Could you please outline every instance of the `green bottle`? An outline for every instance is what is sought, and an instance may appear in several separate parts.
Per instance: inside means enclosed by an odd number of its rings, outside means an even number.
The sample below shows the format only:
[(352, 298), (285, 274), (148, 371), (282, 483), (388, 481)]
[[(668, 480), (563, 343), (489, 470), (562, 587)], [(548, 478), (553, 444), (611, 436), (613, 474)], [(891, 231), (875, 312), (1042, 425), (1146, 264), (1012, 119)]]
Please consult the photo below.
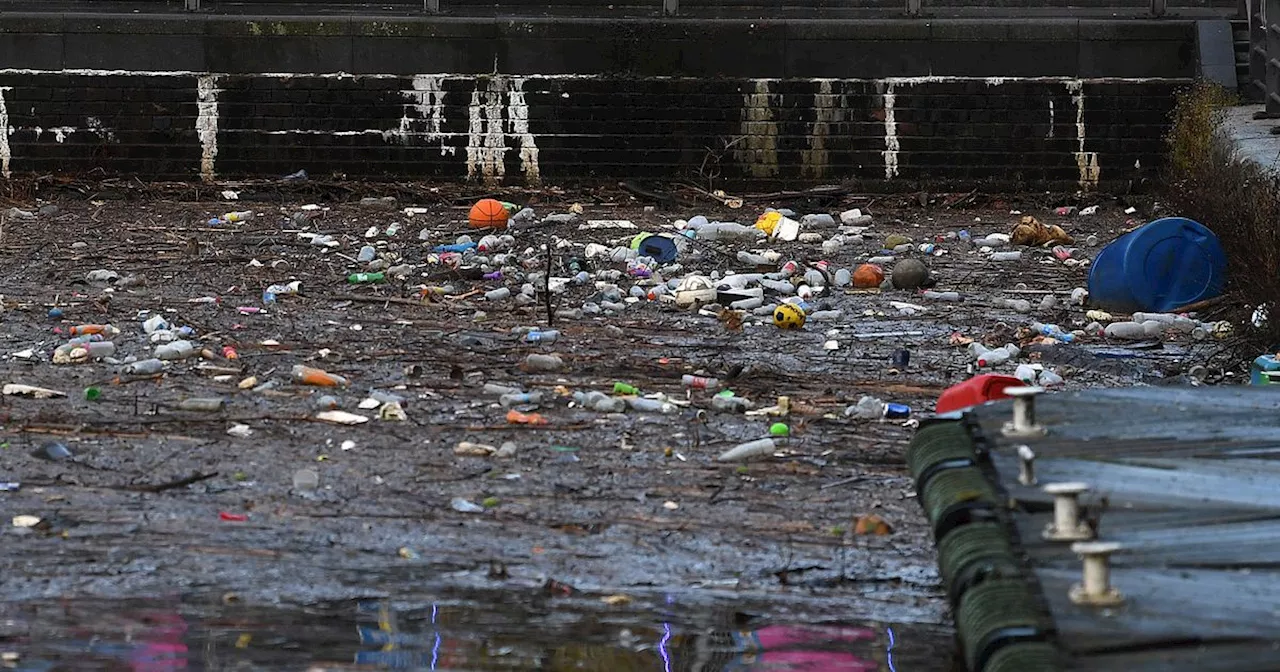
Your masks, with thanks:
[(613, 386), (613, 393), (621, 395), (637, 395), (639, 392), (637, 388), (629, 384), (622, 382), (615, 382)]
[(352, 273), (347, 278), (348, 283), (353, 284), (380, 283), (385, 281), (385, 274), (381, 272), (376, 273)]

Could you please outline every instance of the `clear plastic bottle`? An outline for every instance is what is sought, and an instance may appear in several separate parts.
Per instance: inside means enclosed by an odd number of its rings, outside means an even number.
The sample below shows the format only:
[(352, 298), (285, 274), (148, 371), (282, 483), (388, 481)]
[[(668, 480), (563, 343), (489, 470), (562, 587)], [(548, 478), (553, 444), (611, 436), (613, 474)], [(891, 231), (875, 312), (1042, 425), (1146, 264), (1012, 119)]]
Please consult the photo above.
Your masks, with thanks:
[(561, 370), (564, 366), (564, 360), (557, 355), (553, 355), (533, 353), (528, 355), (524, 360), (521, 368), (527, 372), (552, 372)]
[(190, 342), (185, 340), (179, 340), (157, 346), (153, 354), (155, 358), (162, 360), (180, 360), (193, 356), (196, 352), (194, 345)]
[(764, 438), (740, 444), (718, 456), (717, 460), (723, 462), (743, 460), (770, 455), (777, 450), (779, 444), (772, 438)]
[(713, 409), (721, 412), (732, 413), (743, 413), (750, 409), (751, 405), (747, 399), (735, 396), (717, 395), (711, 398), (711, 405)]
[(697, 389), (712, 389), (718, 387), (719, 383), (718, 379), (711, 377), (704, 377), (687, 374), (682, 376), (682, 384), (686, 387)]
[(534, 330), (526, 333), (523, 340), (528, 343), (535, 343), (550, 344), (555, 342), (561, 333), (557, 330)]
[(151, 358), (130, 363), (123, 368), (123, 373), (130, 375), (153, 375), (162, 372), (166, 365), (164, 361), (156, 358)]
[(536, 405), (541, 403), (544, 395), (538, 391), (526, 393), (510, 393), (504, 394), (500, 397), (499, 402), (503, 407), (509, 407), (525, 405)]
[(1114, 322), (1106, 326), (1104, 333), (1105, 337), (1128, 340), (1141, 340), (1147, 338), (1147, 333), (1142, 323), (1129, 321), (1131, 322)]

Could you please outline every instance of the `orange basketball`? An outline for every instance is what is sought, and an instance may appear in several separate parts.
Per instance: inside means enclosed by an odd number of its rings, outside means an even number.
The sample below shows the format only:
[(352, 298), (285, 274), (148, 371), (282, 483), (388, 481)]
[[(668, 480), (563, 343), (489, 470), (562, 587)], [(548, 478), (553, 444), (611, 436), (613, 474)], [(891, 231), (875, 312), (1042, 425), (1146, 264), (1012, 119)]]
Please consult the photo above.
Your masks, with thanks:
[(469, 213), (469, 223), (474, 228), (505, 228), (508, 220), (508, 214), (505, 208), (499, 201), (492, 199), (482, 199), (473, 205)]

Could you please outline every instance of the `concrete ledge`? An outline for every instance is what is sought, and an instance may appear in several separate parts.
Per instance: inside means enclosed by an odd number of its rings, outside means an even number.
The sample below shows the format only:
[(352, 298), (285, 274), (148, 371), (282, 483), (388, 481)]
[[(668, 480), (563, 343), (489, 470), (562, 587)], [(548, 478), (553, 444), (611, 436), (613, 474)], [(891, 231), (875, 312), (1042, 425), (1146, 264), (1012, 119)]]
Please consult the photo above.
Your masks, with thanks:
[(1252, 161), (1275, 175), (1280, 176), (1280, 135), (1272, 135), (1270, 129), (1280, 127), (1280, 119), (1253, 119), (1254, 114), (1261, 112), (1265, 109), (1265, 105), (1248, 105), (1230, 108), (1223, 125), (1228, 138), (1235, 144), (1237, 157), (1243, 160)]

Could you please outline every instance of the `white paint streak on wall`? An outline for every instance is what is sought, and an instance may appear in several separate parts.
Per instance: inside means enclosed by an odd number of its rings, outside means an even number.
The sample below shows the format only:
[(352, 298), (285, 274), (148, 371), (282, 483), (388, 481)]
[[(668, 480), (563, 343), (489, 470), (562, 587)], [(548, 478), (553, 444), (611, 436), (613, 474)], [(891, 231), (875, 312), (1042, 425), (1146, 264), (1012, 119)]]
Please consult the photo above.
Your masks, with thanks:
[(7, 108), (5, 101), (4, 92), (11, 90), (11, 87), (0, 87), (0, 175), (8, 179), (11, 175), (11, 151), (9, 141), (9, 136), (11, 133)]
[(1097, 152), (1085, 152), (1086, 132), (1084, 117), (1085, 101), (1083, 90), (1084, 81), (1076, 79), (1066, 82), (1067, 91), (1071, 93), (1076, 110), (1076, 127), (1078, 148), (1075, 153), (1079, 172), (1079, 184), (1086, 189), (1097, 186), (1100, 175), (1100, 170)]
[(504, 158), (507, 151), (503, 123), (503, 98), (506, 91), (506, 80), (500, 76), (477, 78), (469, 107), (468, 141), (467, 148), (467, 173), (469, 179), (481, 178), (488, 184), (500, 183), (505, 175)]
[(525, 78), (513, 78), (508, 93), (507, 115), (510, 133), (519, 141), (521, 169), (529, 186), (540, 186), (539, 151), (529, 125), (529, 109), (523, 89)]
[(1054, 138), (1054, 128), (1056, 123), (1054, 102), (1051, 97), (1048, 102), (1049, 122), (1049, 128), (1046, 137), (1049, 138)]
[(886, 179), (892, 179), (898, 175), (900, 144), (897, 134), (895, 107), (896, 97), (894, 81), (885, 82), (882, 95), (884, 111), (885, 149), (882, 153), (884, 159)]
[(116, 142), (116, 137), (113, 131), (104, 127), (101, 121), (96, 117), (86, 117), (86, 127), (88, 131), (93, 133), (106, 142)]
[(215, 160), (218, 152), (217, 141), (218, 130), (217, 75), (204, 75), (197, 78), (197, 92), (198, 112), (196, 127), (202, 150), (200, 175), (204, 181), (213, 181), (215, 173)]
[[(443, 75), (416, 75), (413, 79), (411, 90), (401, 91), (402, 95), (407, 101), (397, 132), (383, 132), (384, 138), (398, 136), (400, 142), (407, 144), (412, 137), (423, 135), (427, 141), (440, 141), (441, 155), (452, 155), (456, 153), (456, 147), (445, 144), (444, 128), (445, 92), (442, 85), (445, 78)], [(425, 128), (422, 132), (414, 130), (417, 121), (425, 121)], [(415, 112), (417, 117), (411, 116), (411, 112)]]
[(755, 81), (754, 93), (744, 94), (740, 128), (741, 139), (734, 151), (734, 160), (746, 165), (748, 171), (752, 176), (762, 178), (777, 175), (779, 170), (777, 148), (778, 127), (773, 109), (774, 97), (770, 92), (770, 80), (761, 79)]
[(808, 138), (809, 148), (802, 152), (802, 175), (818, 178), (823, 177), (829, 164), (829, 157), (826, 147), (826, 141), (830, 134), (832, 125), (843, 121), (844, 96), (833, 93), (832, 80), (819, 80), (819, 91), (814, 96), (814, 119)]
[(529, 107), (524, 89), (526, 79), (499, 75), (477, 78), (468, 110), (467, 173), (469, 179), (479, 178), (490, 184), (500, 183), (505, 176), (505, 156), (512, 147), (507, 143), (518, 146), (521, 171), (524, 175), (526, 184), (535, 186), (540, 184), (539, 148), (529, 126)]

